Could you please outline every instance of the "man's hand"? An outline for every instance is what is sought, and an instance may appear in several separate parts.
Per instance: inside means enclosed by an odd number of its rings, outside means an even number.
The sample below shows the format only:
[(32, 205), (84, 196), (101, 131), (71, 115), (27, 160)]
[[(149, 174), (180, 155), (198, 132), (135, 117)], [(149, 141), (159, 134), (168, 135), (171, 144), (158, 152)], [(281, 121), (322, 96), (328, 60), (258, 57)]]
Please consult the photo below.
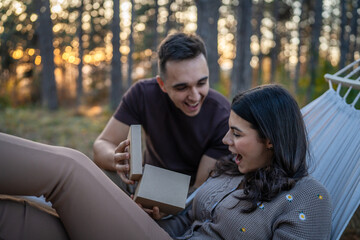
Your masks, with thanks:
[(134, 181), (131, 180), (127, 177), (130, 169), (129, 162), (130, 157), (129, 148), (130, 142), (128, 139), (123, 141), (116, 147), (114, 156), (114, 160), (115, 168), (118, 174), (124, 183), (129, 184), (134, 184)]
[(126, 140), (129, 130), (129, 126), (119, 121), (112, 116), (109, 121), (101, 133), (97, 138), (94, 143), (93, 147), (94, 153), (94, 162), (102, 169), (116, 172), (115, 164), (116, 165), (115, 159), (114, 157), (115, 151), (122, 141)]

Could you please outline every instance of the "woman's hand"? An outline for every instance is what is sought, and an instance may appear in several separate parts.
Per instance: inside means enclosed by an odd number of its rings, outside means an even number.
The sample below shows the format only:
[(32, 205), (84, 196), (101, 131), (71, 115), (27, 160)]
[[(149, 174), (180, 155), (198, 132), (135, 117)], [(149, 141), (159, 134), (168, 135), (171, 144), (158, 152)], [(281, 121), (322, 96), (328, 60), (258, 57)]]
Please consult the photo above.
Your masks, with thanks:
[(142, 208), (147, 212), (148, 210), (148, 213), (153, 219), (158, 220), (162, 219), (164, 217), (168, 215), (162, 212), (161, 213), (159, 207), (155, 206), (154, 206), (152, 210), (150, 209), (145, 210), (145, 208)]
[[(159, 220), (166, 216), (167, 216), (167, 214), (162, 212), (161, 213), (159, 207), (155, 206), (154, 205), (153, 209), (144, 208), (141, 204), (137, 203), (137, 205), (141, 208), (147, 213), (155, 220)], [(134, 195), (130, 195), (131, 199), (134, 199)]]
[(141, 204), (138, 204), (139, 206), (140, 207), (147, 213), (155, 220), (159, 220), (168, 215), (166, 214), (162, 212), (161, 213), (159, 207), (155, 206), (154, 205), (153, 209), (144, 208)]

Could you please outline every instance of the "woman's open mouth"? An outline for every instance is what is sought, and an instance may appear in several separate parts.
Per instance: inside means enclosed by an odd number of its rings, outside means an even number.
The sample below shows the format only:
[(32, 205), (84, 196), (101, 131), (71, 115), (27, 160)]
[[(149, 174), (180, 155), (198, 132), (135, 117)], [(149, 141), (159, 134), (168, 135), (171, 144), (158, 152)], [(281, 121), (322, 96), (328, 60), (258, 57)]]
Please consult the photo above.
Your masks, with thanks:
[(235, 162), (238, 166), (240, 164), (242, 157), (240, 154), (237, 154), (235, 158)]

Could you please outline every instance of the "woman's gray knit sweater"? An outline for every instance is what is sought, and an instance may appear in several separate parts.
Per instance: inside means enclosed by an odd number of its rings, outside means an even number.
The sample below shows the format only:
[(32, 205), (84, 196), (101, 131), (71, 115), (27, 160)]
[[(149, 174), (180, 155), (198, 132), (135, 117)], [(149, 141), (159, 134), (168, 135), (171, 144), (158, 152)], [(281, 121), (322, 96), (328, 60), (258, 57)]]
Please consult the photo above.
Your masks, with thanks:
[(241, 209), (248, 208), (250, 204), (246, 201), (237, 199), (237, 197), (244, 195), (243, 190), (236, 190), (236, 188), (242, 180), (242, 176), (230, 176), (225, 175), (215, 178), (211, 178), (204, 184), (195, 197), (192, 208), (186, 215), (173, 217), (158, 223), (173, 237), (177, 239), (271, 239), (309, 239), (313, 240), (318, 239), (329, 239), (331, 230), (331, 216), (332, 212), (331, 203), (328, 192), (321, 184), (311, 177), (306, 177), (296, 183), (296, 184), (291, 190), (282, 192), (275, 198), (269, 202), (258, 203), (258, 208), (254, 211), (250, 213), (242, 213)]

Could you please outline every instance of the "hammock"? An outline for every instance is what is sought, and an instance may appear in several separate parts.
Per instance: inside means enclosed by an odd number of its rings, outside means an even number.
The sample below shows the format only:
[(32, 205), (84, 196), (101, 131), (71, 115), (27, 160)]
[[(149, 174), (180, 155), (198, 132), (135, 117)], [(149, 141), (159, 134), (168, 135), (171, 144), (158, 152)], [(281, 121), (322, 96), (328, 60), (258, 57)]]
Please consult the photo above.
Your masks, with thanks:
[[(359, 107), (357, 107), (360, 96), (360, 59), (332, 75), (326, 73), (325, 78), (329, 83), (329, 89), (322, 95), (301, 109), (307, 127), (310, 144), (310, 148), (311, 158), (309, 162), (310, 174), (324, 185), (331, 195), (333, 208), (331, 239), (339, 239), (360, 203), (360, 113)], [(333, 84), (337, 84), (336, 90)]]

